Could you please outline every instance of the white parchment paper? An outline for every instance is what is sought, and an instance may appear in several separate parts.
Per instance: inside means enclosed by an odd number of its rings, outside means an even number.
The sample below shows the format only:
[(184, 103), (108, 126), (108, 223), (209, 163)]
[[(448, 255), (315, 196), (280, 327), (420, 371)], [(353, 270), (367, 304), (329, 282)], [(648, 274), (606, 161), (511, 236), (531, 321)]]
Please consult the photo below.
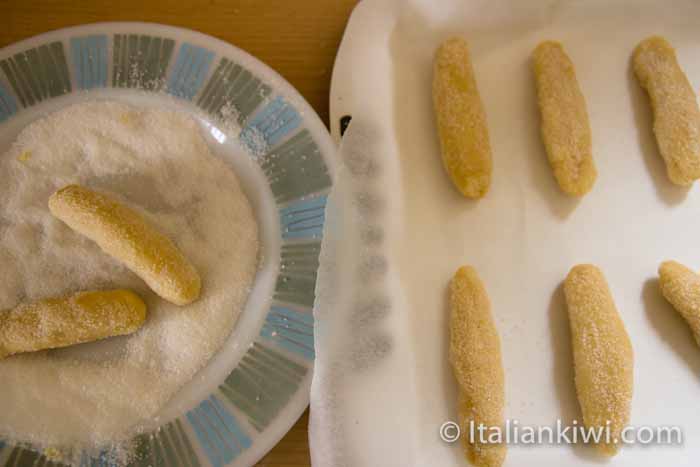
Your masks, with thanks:
[[(312, 390), (312, 443), (314, 466), (467, 466), (459, 443), (447, 444), (437, 434), (442, 422), (456, 419), (456, 386), (447, 362), (447, 285), (460, 264), (475, 265), (486, 285), (501, 338), (506, 380), (506, 416), (524, 426), (548, 426), (581, 418), (574, 387), (569, 330), (560, 282), (574, 264), (595, 262), (605, 273), (635, 350), (635, 386), (631, 424), (638, 426), (680, 426), (684, 436), (683, 446), (627, 446), (609, 464), (622, 466), (697, 465), (700, 458), (700, 352), (684, 322), (659, 295), (656, 272), (660, 262), (671, 258), (700, 269), (700, 188), (682, 189), (670, 184), (652, 134), (650, 104), (630, 71), (630, 54), (639, 41), (656, 33), (664, 36), (676, 47), (679, 61), (694, 88), (700, 86), (700, 3), (635, 1), (522, 2), (508, 1), (364, 1), (358, 6), (348, 26), (335, 69), (331, 103), (331, 125), (346, 113), (354, 118), (340, 149), (344, 160), (360, 153), (378, 168), (374, 178), (346, 169), (334, 197), (337, 229), (324, 245), (324, 267), (336, 271), (334, 289), (326, 288), (330, 275), (320, 276), (317, 337), (317, 371)], [(452, 187), (441, 165), (430, 94), (433, 52), (441, 41), (457, 33), (470, 42), (477, 79), (488, 118), (494, 161), (493, 187), (479, 202), (466, 200)], [(530, 61), (531, 50), (543, 39), (561, 40), (575, 65), (591, 121), (594, 155), (599, 175), (592, 192), (578, 202), (561, 195), (552, 176), (539, 135), (539, 118)], [(569, 446), (510, 446), (506, 466), (588, 465), (600, 462), (590, 448)], [(387, 300), (386, 312), (366, 326), (351, 326), (352, 317), (359, 313), (358, 297), (380, 296)], [(368, 346), (366, 339), (379, 334), (387, 344), (364, 365), (355, 365), (355, 352)], [(362, 237), (362, 228), (370, 225), (383, 232), (381, 244), (371, 246)], [(369, 256), (383, 259), (363, 270), (360, 263)], [(373, 200), (374, 212), (360, 201)]]

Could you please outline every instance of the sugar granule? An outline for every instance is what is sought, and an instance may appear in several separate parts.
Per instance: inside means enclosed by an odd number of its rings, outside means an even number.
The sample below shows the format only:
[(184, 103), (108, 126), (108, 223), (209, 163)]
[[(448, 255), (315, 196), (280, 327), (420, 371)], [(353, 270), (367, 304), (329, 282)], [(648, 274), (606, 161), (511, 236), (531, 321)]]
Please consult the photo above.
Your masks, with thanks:
[[(0, 283), (0, 310), (12, 308), (22, 302), (100, 288), (130, 288), (140, 295), (148, 306), (148, 319), (137, 334), (83, 347), (20, 355), (0, 360), (0, 437), (49, 449), (100, 449), (128, 439), (160, 410), (172, 396), (201, 369), (229, 335), (247, 299), (258, 265), (258, 229), (253, 210), (231, 168), (211, 154), (196, 122), (182, 113), (101, 101), (74, 105), (28, 125), (0, 161), (0, 264), (3, 279)], [(140, 279), (89, 241), (50, 215), (46, 201), (56, 189), (75, 182), (109, 194), (143, 215), (176, 243), (203, 276), (202, 298), (189, 306), (177, 307), (157, 297)]]

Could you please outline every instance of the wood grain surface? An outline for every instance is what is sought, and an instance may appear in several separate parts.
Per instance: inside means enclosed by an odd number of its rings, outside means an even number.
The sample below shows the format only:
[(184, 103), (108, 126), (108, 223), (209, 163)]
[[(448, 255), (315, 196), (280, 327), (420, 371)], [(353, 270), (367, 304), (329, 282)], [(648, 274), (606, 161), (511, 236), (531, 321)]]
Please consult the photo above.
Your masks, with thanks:
[[(0, 0), (0, 47), (43, 32), (65, 27), (100, 21), (142, 21), (163, 23), (197, 30), (231, 43), (247, 51), (278, 71), (301, 93), (328, 126), (328, 100), (332, 67), (345, 25), (357, 0), (179, 0)], [(262, 467), (293, 467), (310, 466), (308, 442), (308, 409), (290, 431), (271, 452), (256, 465)]]

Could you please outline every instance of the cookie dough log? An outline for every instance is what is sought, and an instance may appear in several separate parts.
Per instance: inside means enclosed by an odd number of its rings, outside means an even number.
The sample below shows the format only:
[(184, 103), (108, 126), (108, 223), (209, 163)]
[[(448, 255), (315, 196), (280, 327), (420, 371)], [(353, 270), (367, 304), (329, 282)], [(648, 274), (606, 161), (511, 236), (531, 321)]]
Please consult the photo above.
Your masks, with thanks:
[(659, 266), (660, 286), (662, 294), (666, 299), (681, 315), (686, 320), (692, 331), (696, 341), (700, 346), (700, 275), (676, 261), (666, 261)]
[[(503, 411), (505, 402), (504, 389), (504, 371), (502, 366), (499, 336), (491, 315), (490, 302), (485, 288), (473, 267), (463, 266), (456, 272), (451, 282), (450, 299), (451, 316), (450, 321), (450, 340), (449, 357), (458, 386), (458, 415), (467, 458), (477, 467), (497, 467), (502, 465), (506, 454), (506, 444), (481, 444), (477, 434), (473, 444), (468, 435), (472, 423), (476, 431), (481, 423), (486, 427), (497, 427), (502, 430), (504, 425)], [(490, 431), (485, 429), (484, 434), (486, 440)]]
[(532, 55), (532, 60), (539, 106), (541, 115), (541, 133), (546, 152), (556, 180), (561, 190), (566, 194), (572, 196), (582, 196), (590, 191), (597, 177), (597, 173), (592, 155), (592, 143), (591, 132), (585, 99), (580, 89), (573, 64), (560, 43), (546, 40), (538, 45)]
[(141, 327), (146, 317), (146, 306), (139, 296), (128, 290), (111, 290), (81, 292), (61, 298), (52, 298), (30, 303), (19, 304), (15, 309), (0, 311), (0, 358), (19, 353), (64, 347), (111, 337), (133, 333)]
[(172, 241), (152, 226), (138, 213), (105, 195), (77, 185), (70, 185), (55, 192), (49, 199), (49, 208), (53, 215), (64, 222), (74, 230), (96, 242), (106, 253), (121, 261), (131, 270), (144, 280), (151, 289), (164, 299), (178, 305), (187, 305), (199, 297), (201, 285), (200, 277), (193, 266)]
[(444, 167), (454, 185), (464, 196), (477, 199), (483, 197), (488, 190), (491, 182), (492, 164), (491, 149), (486, 117), (475, 79), (467, 43), (462, 38), (451, 38), (444, 42), (438, 49), (435, 56), (432, 90), (434, 107)]
[(569, 273), (565, 281), (564, 288), (570, 323), (575, 371), (575, 384), (585, 426), (589, 428), (604, 429), (609, 421), (609, 437), (604, 434), (597, 447), (601, 453), (611, 456), (616, 454), (621, 444), (620, 437), (622, 431), (629, 422), (633, 389), (633, 352), (630, 340), (615, 305), (603, 273), (595, 265), (576, 265)]
[(669, 178), (676, 185), (687, 186), (700, 177), (700, 112), (694, 91), (676, 59), (675, 52), (670, 43), (661, 37), (655, 36), (642, 41), (636, 48), (633, 54), (633, 68), (641, 87), (645, 89), (649, 95), (654, 118), (653, 129), (661, 155), (665, 162)]

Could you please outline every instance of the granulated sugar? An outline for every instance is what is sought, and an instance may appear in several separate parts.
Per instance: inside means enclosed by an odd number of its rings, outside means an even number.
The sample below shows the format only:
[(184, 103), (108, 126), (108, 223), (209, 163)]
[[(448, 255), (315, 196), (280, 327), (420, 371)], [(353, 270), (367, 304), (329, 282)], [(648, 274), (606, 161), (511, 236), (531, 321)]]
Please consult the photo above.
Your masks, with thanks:
[[(154, 416), (182, 385), (191, 379), (228, 337), (247, 299), (258, 265), (258, 230), (252, 209), (231, 169), (210, 153), (196, 122), (181, 113), (108, 102), (91, 102), (72, 106), (27, 126), (9, 152), (0, 157), (0, 292), (0, 309), (12, 308), (25, 301), (69, 294), (83, 289), (132, 288), (148, 305), (147, 324), (134, 335), (74, 348), (19, 355), (0, 360), (0, 437), (47, 447), (99, 448), (131, 437), (143, 423)], [(81, 184), (115, 197), (141, 213), (176, 243), (202, 276), (202, 298), (189, 306), (179, 307), (160, 299), (134, 274), (48, 213), (47, 200), (56, 189), (72, 183)]]

